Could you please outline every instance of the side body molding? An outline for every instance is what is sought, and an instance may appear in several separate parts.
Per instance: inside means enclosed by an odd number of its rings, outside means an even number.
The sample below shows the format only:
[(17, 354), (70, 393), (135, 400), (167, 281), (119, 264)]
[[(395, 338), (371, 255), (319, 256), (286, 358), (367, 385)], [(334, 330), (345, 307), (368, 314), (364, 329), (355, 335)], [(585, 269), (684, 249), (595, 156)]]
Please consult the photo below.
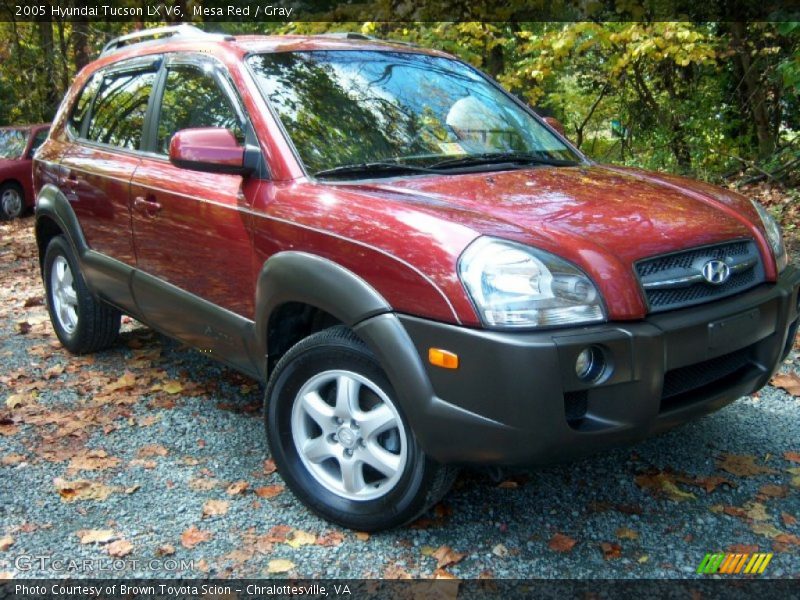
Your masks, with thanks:
[(255, 325), (258, 339), (259, 356), (266, 357), (268, 352), (267, 334), (270, 318), (275, 310), (283, 304), (296, 302), (308, 304), (326, 312), (350, 327), (370, 317), (392, 311), (390, 305), (380, 294), (358, 275), (325, 258), (300, 251), (284, 251), (271, 256), (265, 263), (258, 276), (255, 301), (256, 311)]

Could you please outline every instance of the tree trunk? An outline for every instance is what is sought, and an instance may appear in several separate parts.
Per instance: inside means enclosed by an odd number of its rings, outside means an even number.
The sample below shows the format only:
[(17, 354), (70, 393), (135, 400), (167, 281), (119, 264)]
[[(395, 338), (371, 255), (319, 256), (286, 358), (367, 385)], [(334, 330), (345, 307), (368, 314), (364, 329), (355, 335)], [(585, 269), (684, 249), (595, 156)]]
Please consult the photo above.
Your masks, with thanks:
[(41, 93), (42, 106), (39, 111), (39, 120), (48, 120), (54, 115), (59, 99), (54, 80), (54, 52), (52, 22), (37, 22), (41, 53), (41, 67), (42, 77), (39, 82)]
[(731, 47), (735, 51), (734, 58), (742, 73), (741, 85), (747, 98), (746, 105), (749, 110), (758, 143), (758, 158), (764, 158), (768, 156), (774, 151), (776, 140), (771, 127), (764, 88), (761, 84), (759, 71), (750, 54), (751, 46), (747, 38), (749, 26), (745, 23), (730, 23)]
[[(76, 21), (72, 23), (71, 42), (74, 66), (77, 73), (90, 62), (89, 49), (89, 34), (88, 23), (81, 21)], [(84, 0), (74, 0), (75, 7), (83, 6), (85, 4)]]

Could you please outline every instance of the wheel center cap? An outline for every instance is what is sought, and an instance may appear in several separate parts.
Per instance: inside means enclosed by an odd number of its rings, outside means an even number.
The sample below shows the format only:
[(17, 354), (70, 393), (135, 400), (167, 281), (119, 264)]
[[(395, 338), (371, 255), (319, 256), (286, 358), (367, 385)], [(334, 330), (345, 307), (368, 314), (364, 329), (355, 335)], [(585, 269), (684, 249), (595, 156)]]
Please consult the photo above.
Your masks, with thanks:
[(341, 445), (348, 449), (352, 449), (355, 445), (357, 441), (357, 437), (354, 431), (348, 427), (345, 426), (340, 428), (337, 432), (337, 437)]

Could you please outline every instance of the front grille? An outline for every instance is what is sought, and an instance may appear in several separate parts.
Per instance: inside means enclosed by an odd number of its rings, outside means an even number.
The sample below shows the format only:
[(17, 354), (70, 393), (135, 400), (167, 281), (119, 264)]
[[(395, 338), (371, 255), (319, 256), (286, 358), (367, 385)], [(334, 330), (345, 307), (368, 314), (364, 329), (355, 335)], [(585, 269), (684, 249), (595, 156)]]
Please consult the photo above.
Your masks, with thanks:
[[(639, 261), (636, 265), (636, 271), (645, 293), (650, 312), (658, 312), (690, 306), (726, 297), (749, 289), (765, 281), (764, 271), (759, 252), (754, 242), (749, 240), (744, 240), (693, 249)], [(711, 260), (723, 261), (728, 267), (730, 272), (729, 278), (723, 283), (719, 284), (709, 283), (702, 275), (703, 266)]]
[(674, 400), (691, 392), (696, 392), (705, 387), (732, 376), (750, 365), (751, 348), (745, 348), (735, 352), (702, 362), (671, 370), (665, 373), (662, 394), (662, 402), (666, 400)]

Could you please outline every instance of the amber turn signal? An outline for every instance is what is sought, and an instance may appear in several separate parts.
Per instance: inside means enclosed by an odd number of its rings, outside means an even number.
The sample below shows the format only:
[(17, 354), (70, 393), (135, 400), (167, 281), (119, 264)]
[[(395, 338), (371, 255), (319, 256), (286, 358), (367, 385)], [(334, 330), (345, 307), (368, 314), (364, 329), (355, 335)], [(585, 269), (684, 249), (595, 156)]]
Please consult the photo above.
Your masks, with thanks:
[(453, 353), (439, 348), (429, 348), (428, 356), (430, 364), (448, 369), (457, 369), (459, 365), (459, 356)]

